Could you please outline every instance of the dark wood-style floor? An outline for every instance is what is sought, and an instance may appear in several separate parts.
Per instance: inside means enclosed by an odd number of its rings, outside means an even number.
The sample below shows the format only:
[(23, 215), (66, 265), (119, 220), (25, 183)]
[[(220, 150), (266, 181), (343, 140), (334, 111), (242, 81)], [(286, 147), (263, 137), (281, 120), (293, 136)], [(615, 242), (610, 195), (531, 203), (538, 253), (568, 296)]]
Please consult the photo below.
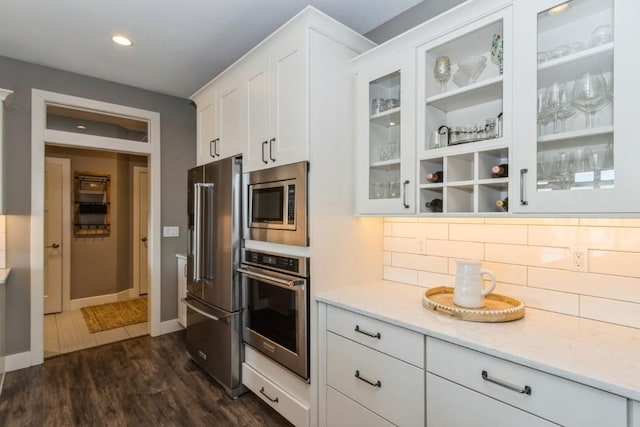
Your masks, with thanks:
[(0, 401), (0, 426), (254, 426), (292, 426), (286, 420), (252, 393), (246, 393), (235, 400), (229, 398), (221, 387), (189, 360), (185, 352), (184, 331), (153, 338), (146, 336), (79, 351), (46, 360), (43, 365), (7, 373)]

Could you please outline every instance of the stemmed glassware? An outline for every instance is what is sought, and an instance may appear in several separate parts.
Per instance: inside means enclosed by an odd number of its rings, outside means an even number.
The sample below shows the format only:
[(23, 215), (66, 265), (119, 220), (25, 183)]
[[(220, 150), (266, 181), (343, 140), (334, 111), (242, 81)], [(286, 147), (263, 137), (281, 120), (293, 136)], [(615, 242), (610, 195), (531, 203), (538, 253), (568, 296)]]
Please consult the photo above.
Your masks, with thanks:
[[(565, 83), (558, 83), (556, 82), (547, 88), (545, 96), (545, 109), (554, 121), (554, 133), (564, 132), (566, 119), (575, 113), (575, 109), (571, 102)], [(558, 129), (558, 119), (562, 126)]]
[(610, 94), (605, 81), (601, 73), (592, 71), (583, 74), (576, 79), (573, 90), (573, 98), (572, 102), (574, 106), (585, 113), (586, 121), (586, 128), (591, 128), (593, 124), (592, 119), (596, 112), (608, 104), (611, 100)]
[(451, 69), (450, 58), (447, 56), (441, 56), (435, 59), (434, 76), (436, 80), (440, 84), (442, 93), (444, 91), (447, 83), (451, 76)]

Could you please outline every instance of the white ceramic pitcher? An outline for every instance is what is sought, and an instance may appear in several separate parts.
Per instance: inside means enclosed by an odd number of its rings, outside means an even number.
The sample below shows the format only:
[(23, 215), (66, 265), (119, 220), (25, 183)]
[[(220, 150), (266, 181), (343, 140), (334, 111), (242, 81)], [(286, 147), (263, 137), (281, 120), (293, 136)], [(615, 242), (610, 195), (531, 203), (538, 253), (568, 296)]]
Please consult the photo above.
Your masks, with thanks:
[[(485, 306), (484, 297), (494, 289), (496, 284), (494, 275), (491, 271), (483, 269), (480, 262), (470, 261), (456, 261), (457, 265), (456, 278), (454, 292), (454, 303), (459, 306), (469, 308), (480, 308)], [(485, 289), (482, 275), (487, 275), (491, 280), (491, 284)]]

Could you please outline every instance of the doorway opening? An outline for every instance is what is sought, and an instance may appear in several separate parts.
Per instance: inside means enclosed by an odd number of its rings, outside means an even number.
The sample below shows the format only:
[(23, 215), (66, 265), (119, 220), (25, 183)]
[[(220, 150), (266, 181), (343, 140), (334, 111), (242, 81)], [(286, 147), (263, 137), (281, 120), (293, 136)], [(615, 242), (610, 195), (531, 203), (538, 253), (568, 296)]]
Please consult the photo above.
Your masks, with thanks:
[(45, 262), (44, 305), (44, 358), (51, 357), (68, 352), (143, 335), (148, 333), (147, 315), (139, 316), (139, 304), (112, 304), (146, 297), (148, 290), (148, 158), (144, 156), (116, 152), (47, 145), (45, 147), (45, 225), (44, 258)]
[[(147, 300), (148, 304), (148, 331), (152, 337), (163, 333), (160, 318), (161, 249), (160, 244), (161, 233), (160, 210), (161, 161), (160, 156), (160, 113), (51, 92), (32, 89), (31, 168), (31, 236), (30, 240), (31, 256), (30, 268), (31, 276), (30, 351), (21, 355), (25, 360), (19, 363), (26, 367), (41, 364), (44, 359), (44, 322), (45, 270), (44, 266), (45, 216), (44, 208), (45, 174), (45, 145), (81, 148), (109, 152), (124, 153), (146, 157), (148, 170), (148, 234), (147, 238), (149, 283)], [(108, 134), (108, 129), (126, 127), (126, 131), (119, 130), (114, 134)], [(97, 129), (96, 133), (86, 132), (88, 128)], [(125, 126), (112, 126), (124, 122)], [(74, 121), (85, 121), (75, 125)]]

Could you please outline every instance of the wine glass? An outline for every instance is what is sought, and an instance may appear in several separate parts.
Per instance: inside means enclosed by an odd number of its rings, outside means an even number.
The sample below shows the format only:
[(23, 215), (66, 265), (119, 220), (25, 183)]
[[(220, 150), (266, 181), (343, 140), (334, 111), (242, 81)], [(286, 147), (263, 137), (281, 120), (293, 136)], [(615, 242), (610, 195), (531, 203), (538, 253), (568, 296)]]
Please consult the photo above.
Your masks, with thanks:
[[(565, 83), (554, 83), (547, 88), (545, 98), (546, 96), (546, 108), (547, 110), (554, 120), (554, 133), (563, 132), (565, 131), (565, 125), (566, 119), (575, 113), (575, 109), (571, 102)], [(558, 128), (558, 119), (561, 123), (560, 131)]]
[(578, 109), (585, 112), (586, 123), (585, 124), (586, 128), (591, 128), (593, 123), (592, 117), (599, 110), (608, 104), (611, 99), (605, 80), (600, 72), (593, 71), (582, 74), (574, 83), (572, 104)]
[(550, 116), (546, 108), (546, 89), (542, 89), (537, 92), (537, 116), (538, 132), (538, 136), (542, 136), (545, 132), (545, 127), (550, 121)]
[(441, 56), (435, 59), (434, 74), (435, 78), (441, 86), (441, 91), (444, 93), (446, 84), (451, 76), (451, 69), (450, 58), (447, 56)]

